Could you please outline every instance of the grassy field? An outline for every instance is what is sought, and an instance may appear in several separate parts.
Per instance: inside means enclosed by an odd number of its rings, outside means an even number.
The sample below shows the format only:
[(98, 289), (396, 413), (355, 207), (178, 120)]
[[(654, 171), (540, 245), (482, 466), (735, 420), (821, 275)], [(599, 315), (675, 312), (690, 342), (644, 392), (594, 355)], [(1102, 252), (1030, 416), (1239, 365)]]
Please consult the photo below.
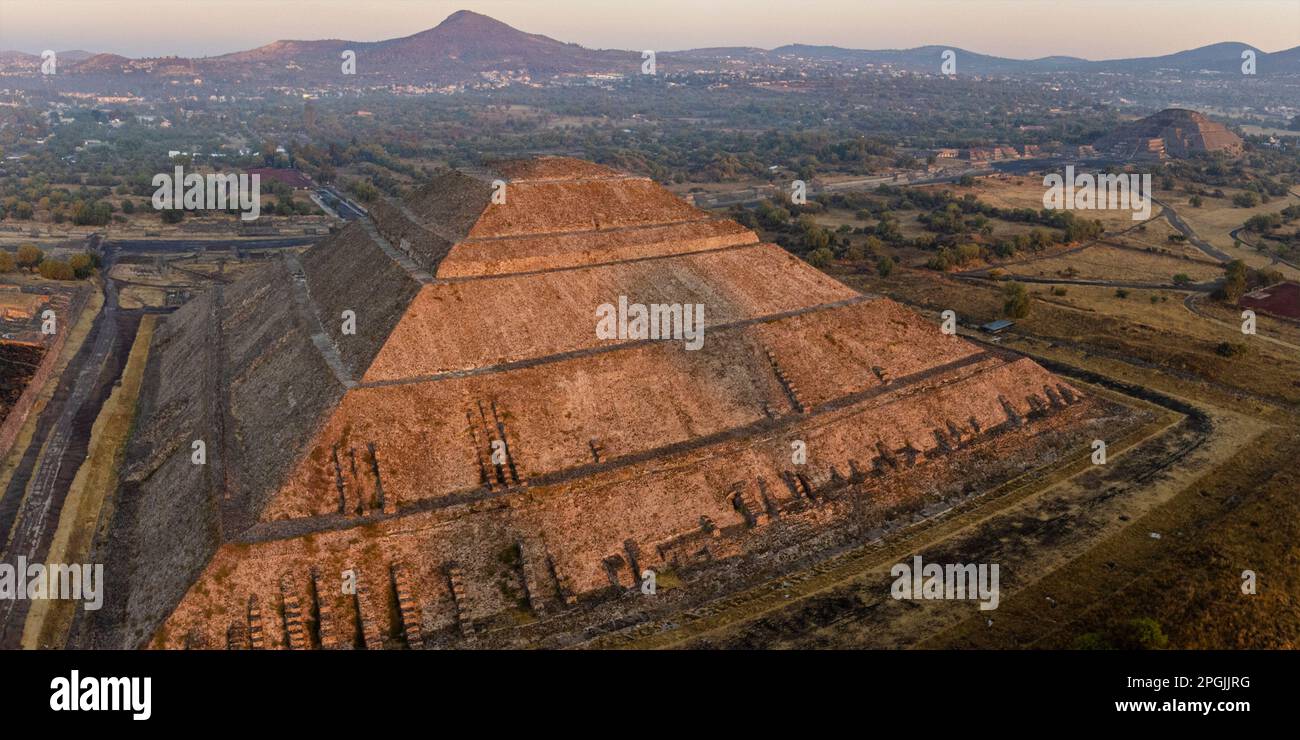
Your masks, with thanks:
[[(1300, 573), (1295, 566), (1295, 543), (1300, 536), (1300, 501), (1294, 494), (1300, 481), (1291, 462), (1300, 451), (1300, 440), (1279, 430), (1298, 424), (1293, 416), (1239, 448), (1210, 472), (1191, 483), (1177, 496), (1134, 520), (1133, 524), (1022, 592), (1009, 596), (998, 609), (999, 632), (988, 630), (982, 620), (972, 619), (926, 642), (924, 647), (1005, 648), (1007, 634), (1031, 636), (1016, 647), (1069, 648), (1084, 644), (1117, 645), (1126, 625), (1135, 619), (1154, 620), (1167, 636), (1170, 649), (1294, 649), (1300, 646), (1300, 612), (1293, 607), (1300, 589)], [(1243, 573), (1253, 571), (1259, 587), (1254, 595), (1242, 592)]]
[(1108, 237), (1107, 241), (1122, 246), (1145, 250), (1176, 258), (1188, 258), (1212, 264), (1216, 263), (1199, 249), (1183, 240), (1170, 241), (1169, 237), (1180, 233), (1164, 218), (1158, 215), (1138, 228), (1121, 234), (1117, 233)]
[(1008, 274), (1044, 278), (1064, 277), (1086, 280), (1109, 280), (1131, 282), (1171, 282), (1176, 274), (1185, 274), (1195, 282), (1209, 281), (1222, 276), (1223, 270), (1219, 266), (1203, 261), (1118, 248), (1101, 243), (1067, 255), (1004, 266)]
[(1230, 198), (1240, 190), (1225, 189), (1227, 199), (1204, 198), (1202, 208), (1193, 208), (1186, 193), (1162, 192), (1156, 195), (1174, 207), (1182, 219), (1205, 241), (1256, 268), (1270, 267), (1281, 270), (1290, 279), (1300, 279), (1300, 271), (1285, 265), (1272, 264), (1272, 258), (1247, 246), (1235, 247), (1231, 232), (1243, 225), (1246, 220), (1255, 215), (1273, 213), (1300, 202), (1300, 198), (1291, 195), (1273, 198), (1269, 203), (1250, 208), (1240, 208), (1232, 205)]
[(124, 309), (135, 309), (147, 307), (160, 307), (166, 304), (166, 291), (162, 289), (138, 286), (126, 286), (119, 291), (119, 306)]
[[(1043, 201), (1047, 188), (1043, 183), (1043, 176), (1007, 176), (1003, 175), (977, 179), (973, 185), (966, 186), (952, 184), (924, 186), (931, 189), (950, 190), (958, 199), (970, 193), (985, 203), (1001, 208), (1026, 208), (1038, 211), (1044, 208)], [(1074, 211), (1077, 216), (1101, 221), (1107, 232), (1117, 231), (1131, 227), (1136, 223), (1130, 209), (1098, 209), (1085, 211)], [(1158, 206), (1152, 204), (1152, 213), (1158, 212)]]

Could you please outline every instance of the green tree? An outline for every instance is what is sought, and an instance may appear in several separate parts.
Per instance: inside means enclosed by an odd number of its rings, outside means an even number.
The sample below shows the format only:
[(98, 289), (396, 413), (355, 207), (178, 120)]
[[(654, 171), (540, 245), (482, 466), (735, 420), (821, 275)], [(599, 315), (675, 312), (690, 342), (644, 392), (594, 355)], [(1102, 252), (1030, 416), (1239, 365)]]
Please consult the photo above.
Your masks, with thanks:
[(1246, 208), (1250, 208), (1259, 204), (1259, 196), (1255, 191), (1247, 190), (1234, 195), (1232, 199), (1233, 204), (1239, 207)]
[(102, 225), (107, 224), (111, 217), (111, 212), (107, 204), (99, 203), (82, 202), (77, 207), (73, 217), (73, 222), (78, 225)]
[(893, 259), (887, 255), (880, 257), (876, 264), (877, 270), (880, 277), (885, 278), (889, 277), (895, 269), (895, 263)]
[(1220, 291), (1220, 297), (1229, 302), (1234, 303), (1246, 292), (1248, 273), (1248, 269), (1244, 262), (1238, 259), (1229, 263), (1225, 270), (1225, 279)]
[(17, 253), (17, 263), (18, 267), (29, 270), (36, 268), (44, 258), (44, 252), (35, 246), (29, 244), (20, 246)]
[(0, 273), (7, 273), (12, 272), (18, 267), (13, 253), (6, 250), (0, 250)]
[(1018, 319), (1027, 317), (1030, 311), (1031, 300), (1028, 292), (1024, 285), (1016, 282), (1012, 282), (1005, 285), (1003, 289), (1004, 297), (1004, 314), (1009, 317)]
[(78, 279), (86, 278), (93, 273), (95, 265), (95, 261), (93, 256), (86, 253), (72, 255), (67, 262)]
[(807, 248), (811, 251), (815, 251), (829, 247), (831, 242), (829, 233), (819, 227), (814, 226), (810, 229), (805, 231), (804, 238), (804, 242)]

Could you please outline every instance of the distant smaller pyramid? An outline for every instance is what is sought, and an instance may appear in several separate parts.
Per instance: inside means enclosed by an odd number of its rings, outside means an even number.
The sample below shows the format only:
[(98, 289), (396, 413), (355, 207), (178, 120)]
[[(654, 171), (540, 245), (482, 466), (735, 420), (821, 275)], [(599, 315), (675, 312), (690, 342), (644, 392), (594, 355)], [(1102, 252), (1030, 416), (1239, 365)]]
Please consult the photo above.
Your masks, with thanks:
[(1220, 152), (1234, 157), (1243, 153), (1243, 141), (1224, 126), (1195, 111), (1185, 109), (1171, 108), (1119, 127), (1096, 144), (1098, 150), (1129, 158), (1185, 158), (1201, 152)]

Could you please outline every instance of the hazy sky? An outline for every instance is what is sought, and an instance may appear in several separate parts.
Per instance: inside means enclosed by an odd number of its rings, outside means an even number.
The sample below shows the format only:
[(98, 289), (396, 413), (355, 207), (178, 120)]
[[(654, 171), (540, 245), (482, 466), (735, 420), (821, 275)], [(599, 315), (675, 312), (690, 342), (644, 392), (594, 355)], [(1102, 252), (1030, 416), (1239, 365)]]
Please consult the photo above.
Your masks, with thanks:
[(489, 15), (517, 28), (590, 47), (665, 50), (717, 45), (777, 46), (788, 43), (830, 44), (858, 48), (901, 48), (930, 44), (952, 45), (1012, 58), (1068, 54), (1092, 59), (1157, 55), (1220, 41), (1245, 42), (1269, 51), (1300, 45), (1300, 0), (487, 0), (129, 0), (0, 0), (0, 48), (28, 51), (82, 49), (136, 56), (200, 56), (250, 48), (278, 39), (340, 38), (366, 41), (408, 35), (433, 26), (455, 10), (468, 9)]

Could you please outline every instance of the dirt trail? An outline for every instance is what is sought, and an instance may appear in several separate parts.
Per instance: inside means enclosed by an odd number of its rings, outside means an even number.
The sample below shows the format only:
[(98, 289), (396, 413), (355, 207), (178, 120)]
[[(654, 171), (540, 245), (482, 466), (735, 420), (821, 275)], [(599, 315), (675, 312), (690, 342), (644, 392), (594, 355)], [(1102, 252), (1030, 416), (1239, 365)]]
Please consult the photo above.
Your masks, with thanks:
[[(103, 286), (105, 297), (104, 308), (96, 318), (90, 335), (60, 378), (61, 403), (50, 403), (42, 414), (39, 431), (9, 486), (9, 494), (21, 489), (23, 495), (2, 555), (7, 563), (16, 563), (20, 556), (29, 563), (44, 562), (59, 516), (76, 471), (88, 453), (92, 425), (125, 364), (126, 354), (142, 314), (122, 311), (117, 307), (117, 291), (114, 282), (108, 279)], [(30, 600), (0, 600), (0, 648), (19, 647)], [(112, 254), (105, 261), (104, 273), (111, 269)]]

